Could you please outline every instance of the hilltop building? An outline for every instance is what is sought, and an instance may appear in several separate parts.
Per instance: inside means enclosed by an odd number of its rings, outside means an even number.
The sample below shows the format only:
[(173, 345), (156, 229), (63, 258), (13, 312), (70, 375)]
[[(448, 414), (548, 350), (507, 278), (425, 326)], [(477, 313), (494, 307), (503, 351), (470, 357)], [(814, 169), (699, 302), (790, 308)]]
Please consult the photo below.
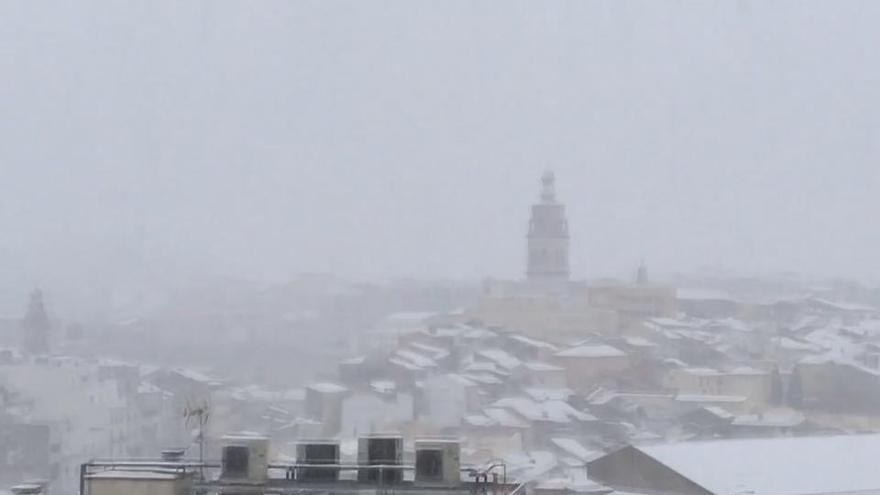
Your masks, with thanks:
[(639, 267), (633, 284), (606, 284), (590, 287), (584, 283), (571, 280), (569, 227), (564, 204), (557, 199), (554, 172), (548, 171), (542, 175), (539, 202), (532, 205), (527, 236), (527, 254), (525, 281), (492, 281), (487, 284), (483, 298), (467, 312), (468, 319), (560, 342), (573, 342), (590, 333), (615, 334), (638, 327), (637, 322), (646, 317), (673, 317), (676, 312), (675, 288), (649, 283), (644, 262)]

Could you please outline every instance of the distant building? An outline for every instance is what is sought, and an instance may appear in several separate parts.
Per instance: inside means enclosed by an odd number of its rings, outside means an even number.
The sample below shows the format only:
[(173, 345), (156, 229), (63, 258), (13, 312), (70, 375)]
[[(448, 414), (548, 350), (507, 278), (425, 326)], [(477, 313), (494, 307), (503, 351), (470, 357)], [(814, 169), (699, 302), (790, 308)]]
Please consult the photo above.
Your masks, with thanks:
[(18, 479), (42, 479), (51, 483), (53, 493), (72, 493), (67, 488), (76, 486), (79, 464), (90, 458), (113, 456), (129, 457), (147, 454), (167, 445), (169, 440), (184, 438), (176, 431), (167, 433), (163, 427), (179, 421), (180, 411), (159, 392), (158, 403), (149, 400), (140, 387), (130, 387), (127, 373), (107, 373), (110, 368), (122, 370), (121, 366), (109, 366), (75, 358), (55, 356), (42, 360), (31, 360), (0, 366), (0, 388), (7, 391), (8, 401), (4, 403), (4, 417), (0, 419), (0, 481), (13, 475)]
[(587, 288), (587, 297), (590, 305), (598, 308), (614, 310), (620, 313), (624, 317), (638, 320), (651, 317), (674, 317), (676, 313), (676, 290), (672, 287), (642, 284), (634, 285), (611, 285)]
[(44, 304), (42, 291), (38, 289), (31, 294), (27, 311), (22, 322), (23, 344), (23, 348), (27, 353), (34, 354), (44, 354), (49, 352), (49, 338), (50, 322)]
[(725, 292), (717, 290), (707, 289), (697, 289), (686, 288), (682, 289), (678, 289), (676, 293), (678, 309), (687, 315), (702, 318), (722, 318), (739, 316), (740, 308), (740, 303)]
[(466, 312), (468, 317), (491, 327), (496, 326), (506, 328), (528, 336), (546, 340), (555, 343), (564, 343), (581, 340), (588, 333), (616, 333), (619, 326), (618, 312), (612, 310), (590, 306), (584, 297), (567, 300), (549, 295), (521, 294), (500, 295), (488, 294)]
[(553, 172), (547, 171), (542, 175), (542, 189), (539, 203), (535, 204), (531, 207), (531, 216), (527, 238), (528, 242), (528, 257), (526, 274), (528, 281), (542, 283), (567, 282), (570, 276), (569, 259), (569, 234), (564, 204), (557, 202), (555, 191), (555, 177)]
[(647, 267), (643, 261), (639, 265), (636, 271), (635, 278), (635, 285), (644, 285), (648, 284), (648, 278)]
[(305, 389), (305, 413), (311, 419), (320, 421), (322, 425), (322, 435), (327, 436), (333, 436), (339, 433), (342, 425), (343, 401), (349, 392), (347, 388), (330, 382), (309, 384)]
[(539, 203), (532, 205), (527, 238), (526, 281), (488, 281), (482, 299), (464, 313), (465, 320), (476, 321), (490, 327), (502, 327), (534, 337), (545, 338), (557, 342), (568, 342), (580, 339), (585, 333), (615, 331), (618, 325), (617, 314), (613, 311), (591, 307), (583, 294), (583, 285), (570, 280), (569, 249), (569, 233), (564, 204), (557, 201), (554, 174), (548, 170), (541, 178), (542, 186)]
[(832, 412), (854, 412), (874, 414), (880, 411), (880, 370), (868, 367), (851, 359), (826, 355), (824, 356), (810, 356), (802, 359), (794, 369), (788, 393), (789, 400), (794, 405), (806, 408)]
[(588, 391), (593, 389), (598, 385), (609, 380), (613, 381), (630, 366), (629, 358), (626, 353), (612, 346), (604, 344), (582, 344), (557, 352), (553, 357), (553, 363), (563, 368), (566, 374), (569, 387), (581, 391)]
[(687, 398), (691, 402), (729, 402), (728, 407), (744, 408), (761, 407), (767, 406), (771, 393), (771, 374), (762, 370), (744, 366), (725, 371), (708, 368), (678, 368), (670, 370), (664, 379), (664, 384), (667, 388), (676, 392), (683, 399)]

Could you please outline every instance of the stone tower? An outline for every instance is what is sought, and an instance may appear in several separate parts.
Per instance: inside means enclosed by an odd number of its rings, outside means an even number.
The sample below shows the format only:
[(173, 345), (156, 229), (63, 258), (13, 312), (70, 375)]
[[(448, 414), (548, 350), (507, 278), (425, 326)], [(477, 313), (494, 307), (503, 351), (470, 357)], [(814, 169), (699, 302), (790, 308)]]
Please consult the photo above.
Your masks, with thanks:
[(570, 275), (569, 264), (569, 237), (564, 205), (556, 201), (555, 186), (555, 176), (550, 170), (542, 175), (542, 188), (539, 202), (531, 207), (531, 216), (527, 238), (528, 249), (527, 276), (528, 281), (553, 282), (568, 281)]
[(50, 322), (44, 304), (42, 291), (38, 289), (31, 294), (27, 311), (22, 322), (23, 342), (23, 347), (24, 351), (30, 354), (43, 354), (49, 352), (49, 338)]
[(648, 285), (648, 277), (647, 268), (643, 260), (639, 265), (636, 271), (635, 278), (635, 285)]

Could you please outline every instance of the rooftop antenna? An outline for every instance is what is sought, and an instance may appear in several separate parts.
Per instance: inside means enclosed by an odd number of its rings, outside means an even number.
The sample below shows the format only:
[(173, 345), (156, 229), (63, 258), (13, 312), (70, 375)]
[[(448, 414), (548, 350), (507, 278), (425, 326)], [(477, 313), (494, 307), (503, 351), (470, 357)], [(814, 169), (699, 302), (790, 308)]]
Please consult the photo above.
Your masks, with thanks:
[(187, 428), (195, 426), (199, 427), (198, 428), (197, 440), (199, 444), (199, 452), (200, 474), (201, 478), (204, 479), (204, 454), (205, 438), (204, 431), (210, 417), (210, 406), (207, 399), (203, 399), (200, 405), (188, 400), (183, 412)]

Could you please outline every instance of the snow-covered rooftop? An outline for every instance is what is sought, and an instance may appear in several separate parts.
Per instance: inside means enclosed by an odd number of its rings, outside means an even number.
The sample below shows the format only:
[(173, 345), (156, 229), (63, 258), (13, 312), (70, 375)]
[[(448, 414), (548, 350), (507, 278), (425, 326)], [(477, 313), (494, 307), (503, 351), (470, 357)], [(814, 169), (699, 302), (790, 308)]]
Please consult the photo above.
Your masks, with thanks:
[(880, 370), (870, 368), (850, 357), (846, 356), (836, 355), (832, 353), (825, 353), (827, 354), (809, 356), (802, 358), (799, 362), (799, 364), (827, 364), (832, 363), (838, 365), (849, 366), (865, 373), (880, 377)]
[(473, 382), (486, 385), (496, 385), (505, 383), (501, 379), (496, 376), (489, 373), (478, 373), (471, 372), (460, 375)]
[(857, 303), (843, 302), (838, 302), (820, 298), (813, 297), (808, 300), (815, 304), (826, 308), (832, 310), (844, 312), (853, 312), (872, 313), (878, 311), (876, 307)]
[(395, 353), (397, 357), (413, 364), (421, 368), (437, 367), (437, 363), (432, 359), (416, 352), (404, 349), (400, 349)]
[(781, 337), (773, 339), (773, 340), (780, 348), (792, 351), (816, 352), (821, 351), (822, 347), (818, 344), (805, 342), (788, 337)]
[(876, 493), (880, 488), (880, 471), (875, 467), (880, 454), (880, 435), (863, 435), (811, 437), (782, 437), (763, 439), (720, 440), (671, 444), (655, 444), (636, 448), (713, 493), (744, 493), (783, 495), (861, 493)]
[(513, 428), (529, 428), (529, 424), (518, 418), (511, 412), (506, 409), (500, 408), (486, 408), (483, 412), (486, 417), (490, 419), (496, 424), (506, 427)]
[(463, 371), (469, 373), (487, 373), (505, 377), (511, 374), (494, 362), (487, 361), (485, 362), (479, 362), (471, 363), (464, 367)]
[(558, 366), (543, 362), (527, 362), (523, 363), (523, 367), (529, 370), (534, 371), (560, 371), (564, 369), (564, 368)]
[(506, 408), (515, 412), (524, 418), (531, 421), (546, 421), (558, 423), (569, 423), (574, 420), (583, 421), (594, 421), (597, 419), (590, 414), (579, 411), (566, 402), (559, 400), (550, 400), (541, 402), (525, 397), (502, 398), (491, 405), (495, 408)]
[(701, 288), (679, 288), (676, 292), (677, 300), (702, 301), (733, 301), (729, 294), (720, 290)]
[(463, 335), (462, 334), (463, 338), (477, 340), (488, 339), (492, 338), (497, 337), (497, 333), (487, 329), (483, 328), (467, 328)]
[(177, 367), (179, 368), (173, 368), (172, 372), (178, 375), (193, 381), (209, 384), (217, 383), (217, 380), (205, 374), (190, 368)]
[(520, 335), (512, 335), (511, 339), (534, 348), (547, 350), (552, 351), (558, 350), (556, 346), (550, 343)]
[(385, 317), (385, 320), (389, 322), (412, 323), (420, 323), (438, 315), (438, 313), (433, 311), (407, 311), (401, 312), (393, 313)]
[(657, 344), (643, 337), (638, 337), (628, 336), (624, 338), (624, 342), (628, 345), (635, 347), (657, 347)]
[(393, 365), (399, 366), (410, 371), (421, 371), (424, 369), (419, 366), (414, 364), (411, 362), (404, 359), (398, 358), (389, 358), (388, 362)]
[(534, 387), (524, 388), (525, 393), (531, 398), (536, 401), (557, 400), (567, 401), (574, 393), (571, 389), (564, 388)]
[(734, 418), (732, 424), (738, 426), (769, 427), (794, 427), (802, 424), (806, 419), (804, 415), (796, 411), (773, 411), (760, 414), (741, 415)]
[(476, 385), (479, 381), (474, 380), (467, 376), (461, 374), (453, 373), (449, 373), (445, 375), (440, 375), (450, 382), (461, 386), (468, 387)]
[(467, 329), (460, 327), (437, 327), (430, 331), (431, 335), (438, 337), (443, 337), (448, 338), (453, 337), (457, 337), (464, 333)]
[(366, 361), (366, 356), (361, 355), (363, 356), (359, 356), (347, 359), (340, 361), (340, 364), (347, 365), (357, 365), (362, 364)]
[(146, 382), (141, 382), (138, 386), (137, 393), (141, 394), (162, 393), (162, 389), (150, 383)]
[(763, 375), (767, 373), (762, 370), (753, 367), (747, 366), (740, 366), (730, 369), (726, 374), (733, 375)]
[(588, 344), (578, 346), (561, 351), (555, 354), (557, 357), (584, 357), (589, 358), (612, 357), (625, 357), (626, 353), (612, 346), (605, 344)]
[(307, 388), (320, 392), (327, 393), (339, 393), (346, 392), (347, 388), (343, 387), (343, 386), (328, 382), (321, 382), (308, 385)]
[(720, 418), (728, 420), (732, 420), (735, 416), (731, 413), (723, 408), (715, 406), (705, 406), (701, 408)]
[(705, 321), (680, 318), (660, 317), (652, 317), (645, 320), (645, 325), (651, 328), (658, 329), (691, 329), (700, 327)]
[(688, 367), (687, 363), (675, 358), (667, 358), (663, 360), (663, 364), (669, 365), (680, 368), (684, 368)]
[(499, 423), (489, 417), (481, 414), (475, 415), (469, 415), (464, 417), (464, 422), (468, 424), (473, 426), (484, 427), (493, 426)]
[(555, 468), (558, 464), (556, 456), (552, 452), (542, 451), (534, 451), (527, 454), (523, 453), (507, 455), (503, 459), (507, 467), (509, 475), (521, 482), (529, 482), (541, 478)]
[(508, 370), (511, 370), (521, 365), (522, 363), (519, 359), (503, 350), (494, 348), (492, 349), (486, 349), (477, 352), (477, 355), (489, 360)]
[(718, 319), (714, 320), (709, 324), (715, 326), (720, 326), (732, 330), (742, 332), (752, 332), (756, 328), (750, 325), (743, 321), (736, 318), (728, 317), (729, 318)]
[(689, 394), (680, 394), (674, 397), (677, 402), (696, 403), (734, 403), (745, 402), (747, 398), (743, 396), (733, 395), (711, 395)]
[(551, 438), (551, 443), (552, 443), (569, 454), (577, 458), (582, 461), (587, 462), (602, 456), (602, 452), (591, 450), (583, 446), (580, 442), (573, 438), (563, 437), (558, 437), (556, 438)]
[(690, 375), (701, 376), (717, 376), (722, 374), (720, 371), (712, 368), (700, 367), (691, 367), (680, 370)]
[(449, 356), (449, 351), (445, 349), (427, 344), (416, 342), (410, 344), (410, 347), (414, 348), (417, 352), (429, 354), (432, 359), (442, 359)]
[(538, 481), (535, 487), (538, 490), (551, 490), (563, 493), (573, 493), (585, 495), (618, 495), (622, 492), (611, 492), (608, 488), (589, 479), (586, 475), (583, 469), (579, 469), (573, 474), (565, 473), (567, 476), (552, 477)]
[(375, 392), (384, 394), (393, 393), (396, 389), (396, 385), (394, 381), (386, 380), (374, 380), (369, 383), (371, 387)]

